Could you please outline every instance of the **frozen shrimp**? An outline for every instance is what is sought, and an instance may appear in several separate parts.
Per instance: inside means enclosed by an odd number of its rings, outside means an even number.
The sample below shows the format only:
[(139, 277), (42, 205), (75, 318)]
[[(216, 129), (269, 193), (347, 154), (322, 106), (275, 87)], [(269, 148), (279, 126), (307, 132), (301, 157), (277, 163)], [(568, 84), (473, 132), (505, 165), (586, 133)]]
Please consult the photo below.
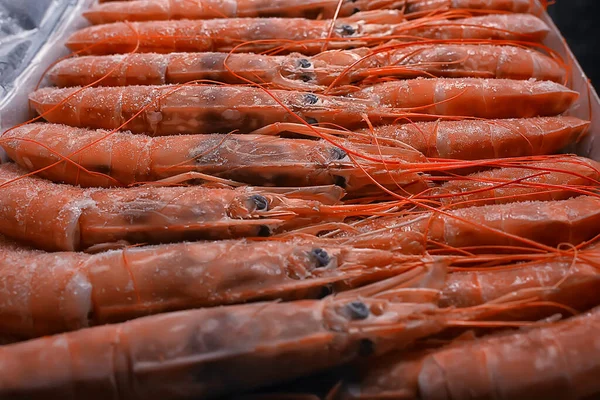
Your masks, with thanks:
[[(371, 24), (360, 21), (344, 21), (274, 18), (255, 18), (134, 22), (121, 22), (84, 28), (71, 35), (66, 44), (69, 49), (80, 54), (108, 54), (138, 52), (170, 53), (175, 52), (252, 52), (257, 53), (275, 49), (279, 52), (300, 52), (307, 55), (321, 53), (326, 42), (328, 49), (344, 49), (377, 45), (395, 38), (403, 37), (413, 41), (415, 37), (434, 39), (491, 39), (541, 41), (549, 31), (548, 26), (537, 17), (527, 14), (511, 14), (507, 15), (489, 15), (451, 20), (442, 19), (438, 16), (420, 19), (397, 24)], [(398, 18), (404, 18), (400, 12)]]
[(273, 90), (269, 91), (254, 87), (205, 85), (111, 87), (88, 88), (40, 89), (30, 95), (30, 104), (49, 122), (66, 124), (70, 126), (109, 129), (123, 128), (134, 132), (158, 136), (183, 133), (228, 133), (236, 129), (243, 134), (279, 122), (308, 122), (312, 124), (334, 124), (348, 129), (366, 126), (365, 117), (375, 124), (381, 125), (401, 117), (435, 118), (429, 114), (456, 117), (472, 116), (490, 118), (531, 117), (541, 115), (555, 115), (566, 111), (578, 97), (577, 93), (555, 82), (520, 81), (497, 79), (466, 79), (416, 79), (405, 81), (382, 83), (355, 93), (353, 97), (329, 96), (293, 91)]
[(333, 290), (347, 290), (349, 284), (353, 286), (378, 280), (411, 270), (415, 279), (423, 274), (423, 268), (428, 269), (430, 261), (402, 257), (388, 251), (329, 245), (317, 240), (313, 243), (273, 241), (251, 242), (244, 240), (169, 244), (147, 247), (136, 247), (110, 251), (94, 255), (68, 252), (54, 253), (24, 249), (0, 238), (0, 280), (5, 301), (0, 301), (0, 334), (28, 338), (84, 328), (89, 326), (123, 321), (141, 316), (176, 310), (271, 299), (295, 300), (320, 298), (329, 294)]
[(400, 44), (388, 45), (379, 50), (364, 48), (352, 50), (330, 50), (311, 57), (298, 54), (274, 56), (245, 53), (184, 53), (156, 54), (150, 53), (101, 56), (84, 56), (65, 59), (53, 67), (47, 75), (51, 83), (61, 87), (93, 85), (112, 86), (174, 84), (200, 80), (210, 80), (228, 83), (244, 83), (251, 82), (271, 84), (276, 87), (294, 90), (323, 91), (333, 84), (337, 87), (385, 77), (411, 78), (419, 76), (496, 78), (547, 80), (562, 83), (565, 79), (565, 70), (558, 62), (538, 51), (517, 46), (503, 46), (484, 44), (432, 43), (434, 44), (408, 46)]
[[(345, 140), (334, 145), (322, 140), (289, 139), (259, 135), (183, 135), (154, 138), (130, 133), (87, 130), (62, 125), (37, 123), (25, 125), (11, 130), (0, 140), (0, 144), (17, 163), (31, 171), (43, 170), (38, 174), (50, 180), (90, 187), (106, 187), (164, 180), (173, 182), (193, 179), (197, 172), (252, 185), (281, 186), (315, 186), (338, 184), (350, 194), (363, 196), (381, 194), (381, 189), (374, 184), (373, 179), (394, 192), (400, 188), (408, 193), (419, 193), (429, 186), (419, 173), (404, 173), (399, 162), (422, 163), (427, 159), (415, 150), (352, 143)], [(346, 151), (356, 153), (360, 168), (351, 160)], [(389, 171), (382, 167), (381, 162), (390, 162)], [(61, 157), (69, 158), (72, 162), (62, 161)], [(370, 157), (369, 161), (358, 157)]]
[[(153, 186), (110, 189), (85, 189), (68, 185), (57, 184), (35, 177), (25, 176), (24, 171), (11, 163), (0, 164), (0, 216), (3, 222), (0, 226), (0, 233), (10, 237), (49, 251), (69, 251), (85, 249), (96, 245), (126, 241), (130, 243), (156, 243), (189, 240), (267, 236), (272, 232), (322, 221), (339, 221), (355, 212), (369, 214), (370, 206), (329, 206), (318, 201), (292, 197), (272, 191), (243, 187), (233, 189), (202, 187), (159, 187)], [(334, 185), (332, 194), (338, 192)]]

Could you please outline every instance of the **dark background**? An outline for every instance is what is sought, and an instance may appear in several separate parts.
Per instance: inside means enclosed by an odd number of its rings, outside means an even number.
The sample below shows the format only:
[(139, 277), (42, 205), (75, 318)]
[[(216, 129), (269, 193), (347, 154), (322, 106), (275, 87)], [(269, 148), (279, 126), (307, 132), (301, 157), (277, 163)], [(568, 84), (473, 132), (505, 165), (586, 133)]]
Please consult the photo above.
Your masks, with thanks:
[(555, 4), (549, 6), (548, 11), (572, 50), (587, 75), (598, 92), (600, 89), (600, 0), (557, 0)]

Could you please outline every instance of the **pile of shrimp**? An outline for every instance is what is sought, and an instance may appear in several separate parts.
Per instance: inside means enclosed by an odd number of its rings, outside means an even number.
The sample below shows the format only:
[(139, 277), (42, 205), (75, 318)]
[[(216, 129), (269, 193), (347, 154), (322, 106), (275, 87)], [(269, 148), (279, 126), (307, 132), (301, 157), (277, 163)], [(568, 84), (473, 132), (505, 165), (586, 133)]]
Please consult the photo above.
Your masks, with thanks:
[(542, 42), (551, 29), (537, 16), (542, 6), (535, 0), (103, 0), (84, 13), (91, 25), (73, 33), (65, 44), (73, 54), (54, 63), (28, 98), (37, 118), (2, 132), (0, 145), (12, 161), (0, 167), (0, 342), (0, 398), (56, 399), (455, 399), (585, 399), (600, 394), (600, 344), (594, 332), (600, 325), (600, 163), (568, 152), (589, 133), (590, 122), (569, 115), (580, 94), (569, 88), (570, 66)]

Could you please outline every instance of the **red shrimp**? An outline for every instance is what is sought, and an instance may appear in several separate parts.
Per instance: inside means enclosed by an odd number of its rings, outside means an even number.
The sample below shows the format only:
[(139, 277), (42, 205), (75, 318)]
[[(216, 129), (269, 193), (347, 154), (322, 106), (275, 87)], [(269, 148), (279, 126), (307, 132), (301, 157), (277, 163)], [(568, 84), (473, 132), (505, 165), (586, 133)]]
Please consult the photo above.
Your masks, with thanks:
[[(17, 240), (32, 244), (41, 249), (53, 251), (70, 251), (88, 248), (92, 246), (123, 241), (134, 243), (156, 243), (189, 240), (234, 238), (254, 236), (267, 236), (272, 232), (315, 223), (319, 221), (340, 221), (355, 212), (366, 214), (372, 213), (372, 206), (332, 206), (315, 201), (278, 194), (277, 188), (272, 191), (253, 188), (221, 189), (201, 187), (145, 187), (106, 189), (84, 189), (68, 185), (60, 185), (38, 178), (24, 176), (24, 171), (10, 163), (0, 165), (0, 216), (3, 222), (0, 226), (0, 233)], [(340, 189), (333, 187), (332, 196)]]
[[(512, 14), (508, 15), (490, 15), (450, 20), (442, 19), (438, 16), (395, 24), (370, 24), (362, 22), (343, 21), (273, 18), (255, 18), (134, 22), (128, 23), (120, 22), (89, 27), (76, 32), (69, 38), (66, 44), (69, 49), (80, 54), (100, 54), (130, 53), (135, 49), (139, 52), (169, 53), (174, 52), (202, 52), (206, 51), (225, 52), (233, 51), (257, 53), (278, 48), (278, 52), (300, 52), (304, 54), (316, 54), (322, 51), (324, 42), (329, 49), (346, 49), (380, 44), (396, 37), (442, 39), (492, 39), (540, 41), (548, 34), (549, 28), (543, 21), (530, 14)], [(404, 18), (400, 12), (397, 18)]]
[[(399, 145), (403, 147), (407, 145), (429, 157), (466, 160), (474, 160), (555, 154), (569, 145), (582, 139), (588, 132), (590, 122), (568, 116), (553, 116), (532, 118), (419, 122), (378, 126), (369, 128), (360, 129), (353, 132), (327, 128), (316, 128), (319, 132), (339, 136), (347, 136), (353, 141), (371, 143), (375, 142), (389, 146)], [(301, 124), (283, 123), (277, 123), (257, 130), (255, 134), (278, 134), (284, 132), (292, 132), (312, 136), (316, 135), (314, 129)]]
[(464, 0), (356, 0), (349, 2), (337, 0), (274, 0), (166, 0), (140, 0), (136, 1), (116, 1), (94, 6), (83, 14), (91, 23), (98, 24), (120, 21), (152, 21), (161, 20), (263, 17), (333, 18), (339, 5), (338, 17), (347, 17), (358, 12), (377, 9), (403, 9), (408, 13), (419, 13), (425, 11), (444, 11), (452, 9), (478, 9), (526, 13), (531, 11), (531, 0), (494, 0), (490, 1)]
[(278, 122), (300, 122), (298, 116), (311, 123), (334, 124), (347, 128), (365, 126), (365, 115), (372, 123), (379, 124), (391, 121), (402, 116), (428, 118), (426, 114), (440, 114), (446, 116), (472, 116), (492, 118), (525, 117), (560, 114), (568, 109), (578, 97), (578, 93), (553, 82), (468, 79), (419, 79), (379, 84), (356, 93), (354, 98), (277, 90), (268, 91), (253, 87), (204, 85), (111, 87), (91, 88), (41, 89), (29, 95), (31, 104), (48, 122), (67, 124), (71, 126), (110, 129), (122, 128), (137, 133), (144, 133), (155, 136), (183, 133), (228, 133), (234, 130), (244, 134)]
[(150, 53), (102, 56), (85, 56), (66, 59), (54, 66), (47, 75), (52, 84), (62, 87), (85, 85), (105, 86), (152, 85), (185, 83), (196, 80), (210, 80), (228, 83), (245, 83), (249, 80), (258, 83), (266, 83), (282, 88), (296, 90), (325, 91), (329, 85), (335, 84), (336, 94), (344, 89), (340, 85), (356, 84), (368, 79), (388, 77), (412, 78), (418, 76), (465, 77), (547, 80), (564, 83), (566, 73), (563, 67), (556, 61), (538, 51), (515, 46), (501, 46), (485, 44), (476, 45), (441, 43), (436, 44), (404, 46), (397, 44), (383, 47), (390, 49), (371, 52), (369, 48), (327, 51), (312, 57), (295, 54), (280, 56), (238, 53), (186, 53), (154, 54)]
[[(0, 238), (0, 285), (5, 296), (0, 303), (0, 334), (28, 338), (79, 329), (94, 325), (119, 322), (141, 316), (176, 310), (270, 299), (290, 300), (319, 298), (330, 293), (366, 282), (385, 278), (410, 270), (407, 279), (416, 279), (431, 268), (430, 261), (403, 257), (387, 251), (355, 248), (351, 246), (337, 246), (320, 243), (266, 241), (262, 242), (249, 242), (245, 240), (171, 244), (115, 250), (93, 255), (67, 252), (51, 253), (20, 248)], [(13, 293), (19, 293), (17, 302)]]
[[(25, 125), (9, 131), (0, 141), (9, 156), (24, 168), (35, 171), (54, 165), (38, 174), (50, 180), (90, 187), (107, 187), (164, 180), (173, 182), (193, 179), (200, 173), (254, 185), (297, 186), (313, 186), (337, 184), (342, 187), (351, 195), (363, 196), (382, 194), (381, 189), (373, 183), (373, 179), (391, 190), (397, 191), (399, 186), (412, 193), (418, 193), (429, 187), (419, 173), (404, 174), (398, 161), (423, 163), (427, 159), (414, 150), (340, 142), (338, 147), (324, 141), (292, 139), (258, 135), (183, 135), (155, 138), (121, 132), (98, 131), (74, 128), (62, 125), (37, 123)], [(346, 150), (375, 161), (359, 160), (360, 167), (351, 161)], [(392, 163), (389, 171), (382, 167), (378, 159)], [(61, 161), (61, 157), (68, 158), (74, 162)]]
[[(383, 354), (393, 349), (404, 349), (420, 339), (466, 321), (473, 321), (495, 310), (490, 306), (473, 309), (439, 309), (428, 303), (406, 303), (368, 296), (369, 287), (319, 300), (308, 300), (285, 303), (259, 303), (176, 312), (140, 318), (120, 324), (91, 328), (0, 348), (0, 397), (20, 396), (31, 399), (72, 396), (103, 399), (133, 398), (140, 399), (168, 399), (213, 398), (288, 380), (349, 362), (366, 356)], [(432, 289), (421, 289), (427, 302)], [(521, 307), (507, 304), (496, 308), (500, 310)], [(396, 293), (401, 295), (404, 285), (397, 285)], [(420, 293), (411, 289), (413, 299)]]
[(595, 161), (581, 157), (566, 157), (553, 158), (537, 162), (517, 163), (513, 166), (508, 165), (501, 168), (476, 173), (462, 178), (457, 177), (433, 190), (443, 205), (454, 208), (507, 203), (518, 201), (540, 201), (563, 200), (581, 194), (593, 194), (600, 185), (600, 164)]
[(462, 399), (528, 400), (533, 399), (594, 399), (600, 391), (600, 365), (597, 361), (600, 357), (600, 341), (594, 333), (600, 326), (600, 308), (595, 308), (591, 312), (559, 322), (533, 329), (454, 343), (444, 348), (410, 356), (402, 353), (382, 359), (380, 363), (364, 368), (364, 375), (357, 380), (348, 382), (338, 393), (338, 399), (419, 399), (423, 400)]

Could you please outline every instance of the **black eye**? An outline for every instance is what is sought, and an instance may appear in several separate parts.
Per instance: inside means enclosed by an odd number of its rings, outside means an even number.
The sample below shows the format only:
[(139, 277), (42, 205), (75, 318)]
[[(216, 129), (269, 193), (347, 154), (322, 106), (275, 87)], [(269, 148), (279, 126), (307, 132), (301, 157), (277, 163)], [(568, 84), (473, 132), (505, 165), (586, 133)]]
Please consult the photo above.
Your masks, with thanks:
[(260, 195), (254, 195), (250, 197), (256, 207), (256, 211), (268, 211), (268, 205), (269, 207), (268, 201), (264, 196)]
[(356, 302), (349, 303), (346, 307), (349, 313), (351, 319), (356, 320), (363, 320), (369, 317), (370, 311), (366, 304), (357, 300)]
[(347, 155), (347, 153), (343, 150), (337, 147), (333, 147), (335, 148), (332, 148), (332, 155), (334, 160), (340, 160), (344, 159)]
[(328, 296), (332, 294), (333, 290), (331, 286), (329, 285), (324, 285), (326, 286), (322, 286), (320, 290), (319, 297), (321, 299)]
[(305, 102), (309, 104), (315, 104), (318, 102), (319, 98), (315, 95), (311, 93), (310, 93), (305, 96)]
[(300, 78), (303, 82), (310, 82), (312, 79), (312, 77), (308, 75), (301, 75)]
[(375, 352), (375, 346), (374, 342), (368, 339), (362, 339), (359, 343), (359, 356), (364, 357), (370, 356), (371, 355)]
[(317, 268), (324, 267), (328, 265), (331, 259), (327, 252), (324, 250), (320, 248), (316, 248), (311, 251), (311, 255), (316, 259), (317, 264)]
[(345, 178), (341, 176), (334, 176), (334, 181), (333, 183), (337, 186), (342, 187), (340, 188), (345, 188), (347, 183)]
[(339, 28), (342, 34), (342, 35), (347, 36), (352, 35), (356, 33), (356, 31), (352, 26), (348, 25), (341, 25), (340, 28)]
[(298, 60), (298, 63), (301, 68), (310, 68), (312, 64), (311, 63), (309, 60), (303, 58)]
[(258, 236), (261, 237), (269, 237), (271, 234), (271, 230), (268, 226), (264, 225), (263, 225), (259, 227)]

